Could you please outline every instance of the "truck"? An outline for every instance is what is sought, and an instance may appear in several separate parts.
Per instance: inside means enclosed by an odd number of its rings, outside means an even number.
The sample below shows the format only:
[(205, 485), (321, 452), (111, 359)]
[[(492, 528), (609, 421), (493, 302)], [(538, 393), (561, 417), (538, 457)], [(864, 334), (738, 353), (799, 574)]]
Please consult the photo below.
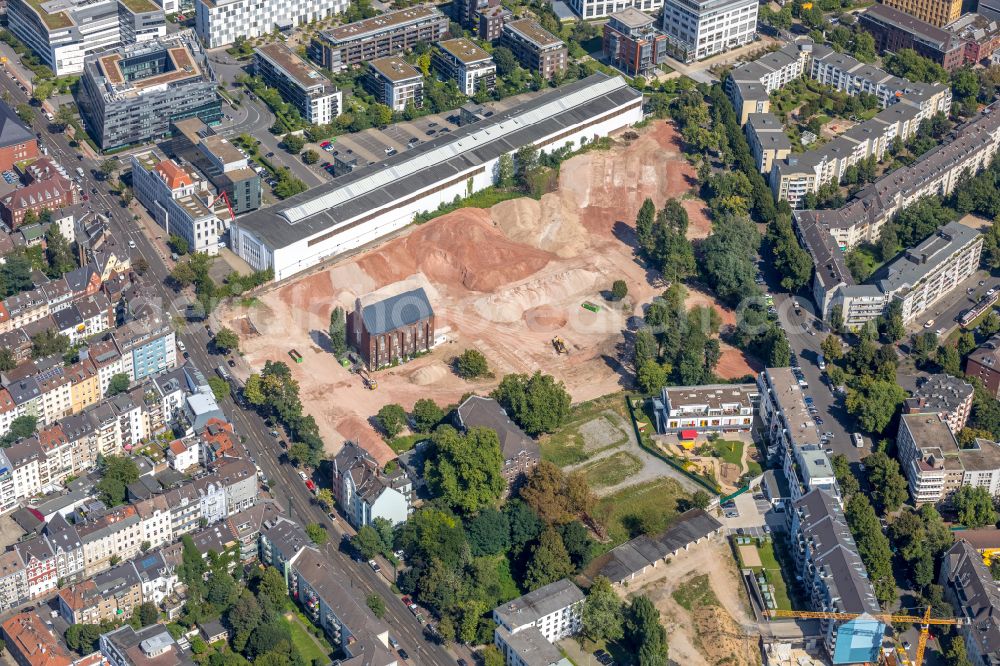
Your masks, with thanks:
[(862, 435), (856, 432), (851, 434), (852, 441), (855, 447), (860, 448), (864, 448), (864, 441)]

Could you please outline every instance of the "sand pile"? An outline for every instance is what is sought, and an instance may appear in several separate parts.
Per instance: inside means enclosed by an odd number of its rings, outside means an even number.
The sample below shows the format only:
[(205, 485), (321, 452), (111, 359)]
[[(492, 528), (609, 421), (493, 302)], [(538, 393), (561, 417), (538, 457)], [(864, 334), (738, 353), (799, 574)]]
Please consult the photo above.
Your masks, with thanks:
[(425, 386), (437, 383), (449, 374), (449, 370), (441, 363), (420, 368), (413, 373), (410, 377), (410, 381), (416, 385)]
[(539, 306), (563, 303), (578, 294), (595, 291), (604, 279), (603, 275), (593, 270), (578, 267), (526, 281), (519, 285), (511, 287), (501, 292), (482, 297), (476, 300), (473, 305), (478, 314), (489, 321), (506, 323), (523, 320), (525, 312)]
[(561, 258), (568, 258), (576, 256), (588, 246), (586, 231), (579, 222), (575, 205), (568, 205), (557, 192), (544, 195), (540, 201), (525, 197), (502, 202), (494, 206), (491, 210), (492, 219), (511, 240), (554, 253)]
[(725, 664), (729, 666), (755, 666), (760, 663), (759, 652), (756, 648), (754, 640), (747, 636), (726, 610), (718, 606), (709, 606), (695, 609), (693, 615), (697, 646), (709, 664)]
[(421, 271), (431, 282), (447, 287), (460, 286), (472, 291), (492, 292), (505, 284), (525, 278), (541, 270), (552, 258), (551, 254), (510, 240), (489, 221), (489, 211), (481, 209), (463, 209), (449, 214), (419, 228), (406, 236), (393, 240), (376, 252), (365, 255), (358, 262), (358, 266), (381, 286)]
[(553, 331), (561, 328), (566, 325), (568, 318), (565, 308), (548, 305), (541, 305), (524, 311), (524, 320), (530, 331)]

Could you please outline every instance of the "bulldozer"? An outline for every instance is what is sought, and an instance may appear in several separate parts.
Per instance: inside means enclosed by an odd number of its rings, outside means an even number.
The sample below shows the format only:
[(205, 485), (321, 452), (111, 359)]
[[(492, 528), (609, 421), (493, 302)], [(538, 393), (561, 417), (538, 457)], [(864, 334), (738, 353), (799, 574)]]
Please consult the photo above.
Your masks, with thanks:
[(568, 354), (568, 349), (564, 340), (560, 337), (557, 336), (552, 339), (552, 344), (557, 354)]

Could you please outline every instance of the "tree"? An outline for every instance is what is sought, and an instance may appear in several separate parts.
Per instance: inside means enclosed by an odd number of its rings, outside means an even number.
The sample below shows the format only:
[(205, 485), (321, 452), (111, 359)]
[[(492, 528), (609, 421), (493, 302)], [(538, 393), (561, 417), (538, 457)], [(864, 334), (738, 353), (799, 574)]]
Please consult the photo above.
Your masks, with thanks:
[(711, 501), (711, 496), (706, 492), (702, 490), (698, 490), (692, 495), (691, 504), (695, 507), (701, 509), (707, 509)]
[(986, 488), (963, 485), (954, 493), (952, 500), (959, 522), (969, 528), (977, 528), (996, 523), (998, 518), (994, 505), (993, 499)]
[(845, 498), (849, 497), (860, 490), (860, 484), (858, 480), (851, 471), (847, 457), (843, 454), (833, 454), (830, 458), (835, 477)]
[(614, 590), (609, 580), (603, 576), (598, 576), (589, 590), (584, 604), (582, 613), (583, 635), (588, 639), (594, 642), (613, 642), (621, 639), (624, 633), (624, 625), (622, 611), (622, 601)]
[(445, 415), (443, 410), (431, 399), (427, 398), (423, 398), (415, 402), (413, 409), (413, 417), (416, 427), (419, 432), (429, 432), (443, 420)]
[(110, 378), (106, 395), (109, 397), (120, 394), (128, 390), (130, 383), (129, 375), (125, 373), (117, 373)]
[(537, 371), (530, 377), (523, 374), (507, 374), (490, 396), (500, 403), (515, 422), (530, 436), (556, 431), (569, 413), (571, 399), (562, 382), (558, 382), (551, 376)]
[(5, 448), (15, 442), (32, 435), (37, 431), (37, 417), (30, 415), (22, 415), (12, 420), (7, 433), (0, 439), (0, 446)]
[(63, 130), (72, 123), (76, 115), (72, 104), (63, 104), (65, 105), (60, 105), (55, 114), (55, 122)]
[(840, 338), (836, 335), (830, 334), (825, 337), (821, 344), (821, 350), (827, 363), (842, 359), (843, 354), (843, 350)]
[(497, 186), (502, 189), (509, 189), (513, 187), (515, 183), (514, 178), (514, 169), (513, 158), (509, 153), (505, 153), (499, 158), (497, 168)]
[(636, 379), (642, 391), (647, 394), (654, 394), (659, 392), (661, 388), (666, 385), (669, 375), (668, 368), (653, 360), (647, 360), (639, 367)]
[(391, 108), (383, 104), (378, 103), (373, 105), (370, 109), (372, 116), (373, 124), (378, 127), (386, 127), (392, 122), (393, 116), (393, 112)]
[(627, 283), (623, 280), (614, 280), (612, 287), (612, 298), (619, 301), (625, 298), (628, 293)]
[(660, 621), (660, 612), (646, 595), (639, 595), (634, 598), (626, 609), (624, 627), (624, 639), (632, 654), (637, 655), (637, 662), (639, 666), (667, 666), (667, 644), (666, 633)]
[(311, 523), (305, 526), (305, 530), (311, 541), (318, 545), (324, 545), (328, 540), (328, 535), (325, 529), (317, 523)]
[(857, 492), (848, 501), (845, 513), (848, 525), (856, 542), (859, 554), (868, 571), (877, 598), (884, 605), (896, 600), (896, 583), (892, 573), (892, 555), (888, 540), (883, 532), (877, 516), (866, 495)]
[(550, 527), (543, 531), (537, 544), (533, 547), (528, 565), (525, 574), (525, 585), (530, 591), (574, 574), (574, 568), (560, 535), (554, 528)]
[(66, 631), (65, 637), (68, 647), (75, 652), (82, 654), (89, 654), (97, 650), (97, 646), (100, 636), (104, 631), (100, 625), (92, 624), (71, 624)]
[(76, 256), (71, 247), (69, 242), (61, 233), (58, 225), (51, 223), (45, 234), (46, 244), (45, 253), (48, 266), (47, 274), (54, 279), (77, 268)]
[(220, 402), (228, 396), (230, 392), (229, 384), (222, 378), (215, 376), (210, 376), (208, 379), (208, 383), (217, 402)]
[(305, 144), (305, 139), (298, 135), (289, 133), (285, 135), (282, 141), (283, 146), (286, 151), (294, 155), (299, 153), (303, 148)]
[(35, 115), (34, 109), (29, 104), (18, 104), (15, 108), (16, 113), (22, 122), (29, 126), (33, 122)]
[(12, 370), (17, 366), (17, 360), (15, 355), (11, 349), (7, 347), (0, 347), (0, 371), (5, 372)]
[(376, 418), (378, 425), (389, 439), (396, 437), (405, 427), (407, 420), (407, 416), (405, 410), (399, 405), (394, 403), (383, 406), (378, 412)]
[(518, 62), (512, 51), (509, 48), (500, 46), (493, 49), (492, 57), (497, 67), (497, 73), (498, 77), (509, 77), (518, 67)]
[(871, 497), (884, 513), (896, 512), (906, 499), (908, 494), (908, 483), (901, 473), (899, 463), (882, 451), (876, 451), (865, 459), (868, 476), (871, 487)]
[(506, 481), (503, 475), (503, 457), (496, 431), (488, 428), (472, 428), (463, 435), (452, 427), (446, 425), (438, 428), (431, 437), (433, 449), (426, 455), (424, 466), (424, 476), (432, 493), (443, 500), (450, 507), (466, 514), (472, 514), (484, 508), (495, 505), (506, 491)]
[(217, 332), (213, 341), (216, 348), (223, 354), (229, 354), (231, 351), (238, 350), (239, 344), (239, 338), (235, 332), (225, 326)]
[(206, 596), (207, 601), (217, 608), (226, 609), (230, 607), (237, 599), (239, 591), (233, 578), (224, 568), (222, 571), (213, 571), (208, 580), (206, 588), (207, 589)]
[(880, 433), (887, 427), (895, 414), (897, 407), (902, 403), (906, 396), (906, 392), (893, 381), (876, 380), (870, 377), (862, 377), (857, 381), (858, 388), (849, 388), (846, 403), (848, 412), (857, 417), (862, 428), (869, 432)]
[(507, 515), (492, 507), (486, 507), (467, 523), (468, 539), (473, 555), (477, 557), (495, 555), (506, 552), (510, 547), (511, 543), (510, 532), (510, 523)]
[(486, 358), (479, 350), (473, 349), (468, 349), (461, 354), (455, 359), (454, 364), (456, 373), (464, 379), (469, 380), (488, 376), (490, 373), (488, 364)]
[(482, 661), (482, 666), (505, 666), (505, 659), (503, 655), (495, 645), (490, 644), (479, 651), (479, 655)]
[(107, 506), (112, 507), (124, 503), (128, 485), (138, 480), (139, 476), (139, 468), (131, 458), (122, 456), (108, 456), (101, 459), (100, 468), (103, 476), (96, 486), (99, 496)]
[(179, 255), (189, 254), (190, 248), (188, 241), (184, 238), (175, 234), (171, 234), (168, 239), (168, 245), (173, 252)]
[(316, 500), (325, 511), (332, 511), (335, 503), (334, 497), (332, 491), (327, 488), (319, 488), (316, 493)]
[(383, 555), (387, 552), (387, 547), (378, 531), (372, 525), (365, 525), (360, 528), (351, 540), (351, 544), (364, 559), (369, 560), (373, 558), (377, 555)]
[(32, 338), (32, 358), (39, 358), (59, 354), (63, 354), (68, 350), (70, 343), (69, 338), (65, 335), (59, 333), (54, 329), (46, 329)]
[(304, 164), (311, 165), (317, 163), (319, 159), (319, 153), (312, 149), (308, 149), (301, 153), (301, 158)]
[(384, 617), (386, 610), (385, 603), (381, 596), (376, 593), (373, 593), (367, 597), (366, 604), (375, 616), (380, 619)]
[(141, 626), (144, 627), (154, 624), (159, 620), (159, 613), (156, 605), (151, 602), (144, 602), (139, 607), (136, 612), (138, 614)]
[(109, 179), (112, 174), (116, 171), (119, 166), (118, 159), (110, 158), (102, 161), (99, 166), (99, 171), (105, 180)]
[(341, 357), (345, 355), (347, 351), (346, 322), (346, 317), (344, 309), (340, 306), (336, 306), (331, 313), (330, 319), (329, 334), (332, 353), (336, 356)]

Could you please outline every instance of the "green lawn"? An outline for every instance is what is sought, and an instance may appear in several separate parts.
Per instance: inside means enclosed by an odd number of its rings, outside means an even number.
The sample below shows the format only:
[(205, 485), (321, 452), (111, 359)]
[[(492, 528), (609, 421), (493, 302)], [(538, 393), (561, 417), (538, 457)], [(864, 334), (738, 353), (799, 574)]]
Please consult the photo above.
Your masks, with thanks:
[(774, 588), (775, 601), (778, 609), (791, 610), (792, 606), (782, 570), (775, 554), (772, 541), (766, 541), (758, 545), (757, 549), (762, 563), (762, 567), (769, 582)]
[(709, 606), (719, 606), (720, 602), (712, 590), (709, 581), (708, 574), (702, 574), (689, 579), (679, 585), (672, 595), (675, 601), (688, 611)]
[(643, 533), (656, 533), (665, 529), (678, 513), (678, 500), (689, 499), (688, 495), (676, 480), (663, 478), (629, 487), (598, 500), (593, 516), (607, 529), (610, 543), (601, 545), (609, 549)]
[(396, 437), (388, 442), (389, 445), (395, 453), (400, 454), (410, 450), (420, 441), (427, 438), (427, 434), (412, 434), (410, 435), (404, 435)]
[(614, 486), (624, 481), (630, 476), (642, 470), (642, 463), (634, 456), (626, 452), (618, 452), (610, 456), (601, 459), (585, 466), (582, 470), (591, 488), (598, 488)]
[[(615, 393), (573, 406), (567, 422), (553, 434), (544, 437), (539, 441), (543, 458), (561, 467), (583, 462), (600, 451), (620, 446), (628, 442), (628, 436), (624, 429), (631, 427), (626, 411), (623, 394)], [(622, 429), (620, 436), (614, 441), (605, 446), (586, 450), (586, 442), (579, 428), (595, 418), (604, 418), (617, 428)], [(620, 421), (602, 413), (609, 410), (621, 417)]]
[(292, 642), (296, 647), (301, 656), (305, 659), (306, 663), (313, 663), (317, 660), (324, 663), (329, 661), (329, 655), (323, 651), (317, 641), (301, 623), (299, 619), (293, 615), (290, 614), (283, 616), (290, 630)]
[(714, 455), (726, 462), (742, 468), (743, 443), (739, 441), (729, 440), (716, 440), (714, 444)]

